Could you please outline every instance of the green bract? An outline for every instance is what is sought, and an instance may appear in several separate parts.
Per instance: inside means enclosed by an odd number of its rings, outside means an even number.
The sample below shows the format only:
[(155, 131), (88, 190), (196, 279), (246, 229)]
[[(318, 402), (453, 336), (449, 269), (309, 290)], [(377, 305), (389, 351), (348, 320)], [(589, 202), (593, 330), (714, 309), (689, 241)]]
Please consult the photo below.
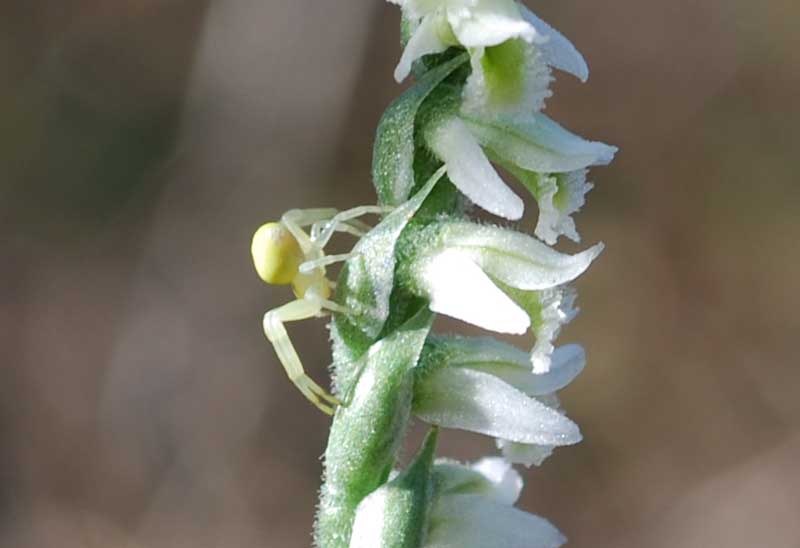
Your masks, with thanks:
[(415, 185), (414, 169), (415, 147), (414, 137), (417, 114), (422, 104), (432, 91), (455, 70), (466, 62), (466, 56), (461, 55), (430, 71), (389, 106), (380, 120), (375, 139), (373, 158), (372, 175), (379, 202), (384, 205), (396, 206), (402, 204), (410, 195)]
[(356, 369), (352, 366), (379, 336), (390, 313), (390, 298), (394, 286), (395, 256), (395, 246), (402, 232), (443, 174), (443, 170), (439, 170), (415, 196), (394, 210), (355, 246), (351, 258), (346, 261), (339, 277), (337, 292), (338, 303), (354, 312), (349, 314), (337, 314), (332, 325), (337, 392), (343, 392), (344, 388), (350, 385), (352, 374)]

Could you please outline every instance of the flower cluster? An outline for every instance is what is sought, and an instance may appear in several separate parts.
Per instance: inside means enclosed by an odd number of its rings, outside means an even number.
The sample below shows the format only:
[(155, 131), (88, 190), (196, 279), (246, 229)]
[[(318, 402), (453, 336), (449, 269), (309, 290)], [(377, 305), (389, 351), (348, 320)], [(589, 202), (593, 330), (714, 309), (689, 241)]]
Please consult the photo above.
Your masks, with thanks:
[[(417, 81), (384, 112), (376, 137), (372, 172), (380, 209), (387, 212), (374, 229), (347, 223), (340, 229), (360, 236), (357, 244), (344, 260), (331, 302), (309, 291), (314, 311), (332, 310), (333, 380), (336, 408), (325, 458), (325, 472), (314, 538), (319, 548), (392, 547), (547, 547), (563, 545), (564, 537), (545, 520), (514, 508), (523, 483), (511, 464), (538, 465), (557, 447), (579, 442), (580, 429), (561, 411), (556, 394), (584, 369), (585, 353), (579, 345), (554, 346), (559, 330), (576, 315), (574, 290), (569, 286), (603, 250), (600, 243), (572, 255), (551, 248), (561, 236), (580, 241), (572, 215), (585, 203), (587, 168), (610, 163), (617, 149), (573, 135), (541, 112), (556, 68), (586, 81), (589, 69), (573, 44), (515, 0), (390, 0), (402, 8), (404, 49), (394, 75), (399, 82), (413, 73)], [(437, 428), (455, 428), (492, 436), (502, 455), (470, 465), (435, 458)], [(524, 201), (500, 178), (497, 165), (528, 190), (538, 205), (538, 220), (533, 235), (469, 218), (472, 205), (511, 222), (524, 216)], [(523, 350), (492, 338), (433, 334), (430, 327), (437, 312), (496, 333), (531, 335), (530, 349)], [(406, 470), (396, 471), (398, 450), (412, 415), (434, 426), (421, 449)], [(330, 236), (336, 225), (316, 222), (307, 247)], [(299, 272), (310, 272), (334, 261), (318, 252)], [(287, 350), (282, 330), (272, 340)]]

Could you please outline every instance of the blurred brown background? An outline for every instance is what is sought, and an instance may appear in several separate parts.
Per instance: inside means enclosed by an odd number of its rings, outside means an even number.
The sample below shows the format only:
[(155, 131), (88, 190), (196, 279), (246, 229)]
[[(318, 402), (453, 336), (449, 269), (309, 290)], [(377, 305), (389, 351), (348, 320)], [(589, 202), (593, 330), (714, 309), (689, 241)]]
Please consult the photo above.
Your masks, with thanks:
[[(289, 385), (259, 327), (262, 312), (291, 298), (288, 290), (261, 285), (249, 262), (249, 239), (255, 227), (291, 207), (350, 206), (374, 201), (369, 181), (370, 146), (380, 112), (399, 91), (390, 76), (398, 54), (398, 11), (379, 0), (193, 0), (21, 0), (0, 2), (0, 546), (13, 548), (308, 547), (328, 420)], [(800, 114), (800, 4), (795, 0), (529, 1), (530, 6), (577, 43), (594, 72), (585, 86), (561, 74), (547, 112), (575, 131), (622, 147), (614, 166), (594, 171), (595, 190), (578, 222), (587, 243), (603, 239), (608, 250), (579, 284), (582, 314), (560, 340), (582, 342), (589, 353), (589, 366), (562, 398), (587, 439), (527, 473), (523, 507), (552, 519), (577, 547), (800, 547), (800, 380), (798, 338), (800, 331), (800, 186), (797, 179)], [(313, 376), (323, 380), (329, 358), (324, 321), (310, 321), (290, 329)], [(471, 459), (493, 449), (488, 439), (448, 432), (443, 449), (448, 455)]]

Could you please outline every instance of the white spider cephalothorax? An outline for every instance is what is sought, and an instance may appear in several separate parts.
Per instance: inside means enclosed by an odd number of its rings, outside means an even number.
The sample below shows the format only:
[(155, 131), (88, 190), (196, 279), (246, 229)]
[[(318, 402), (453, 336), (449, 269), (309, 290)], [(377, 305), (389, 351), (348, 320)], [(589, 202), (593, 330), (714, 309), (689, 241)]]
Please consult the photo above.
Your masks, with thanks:
[[(332, 209), (291, 210), (284, 214), (279, 222), (273, 222), (262, 225), (254, 234), (251, 250), (255, 267), (262, 280), (269, 284), (280, 285), (291, 285), (297, 299), (266, 313), (263, 319), (263, 330), (273, 346), (289, 378), (312, 403), (325, 413), (332, 414), (339, 401), (307, 376), (285, 328), (283, 323), (321, 316), (330, 312), (350, 313), (347, 309), (332, 301), (331, 297), (336, 285), (326, 277), (325, 266), (347, 260), (351, 254), (325, 256), (323, 249), (335, 232), (344, 232), (360, 238), (371, 228), (356, 218), (364, 215), (385, 213), (387, 209), (380, 206), (363, 206), (342, 212)], [(310, 234), (303, 229), (311, 225)]]

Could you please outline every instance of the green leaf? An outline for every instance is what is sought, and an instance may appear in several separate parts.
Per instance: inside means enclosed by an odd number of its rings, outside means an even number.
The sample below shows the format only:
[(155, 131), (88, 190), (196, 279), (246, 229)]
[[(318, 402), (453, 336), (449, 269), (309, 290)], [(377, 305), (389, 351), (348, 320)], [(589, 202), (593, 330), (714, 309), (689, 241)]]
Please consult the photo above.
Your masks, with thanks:
[(416, 83), (391, 104), (384, 113), (378, 126), (373, 153), (372, 175), (379, 202), (384, 205), (396, 206), (406, 201), (414, 186), (414, 155), (415, 147), (414, 140), (415, 122), (418, 110), (429, 94), (457, 68), (467, 62), (468, 55), (462, 54), (428, 72)]
[(432, 314), (425, 307), (395, 332), (372, 345), (359, 364), (360, 374), (351, 395), (337, 410), (332, 426), (325, 458), (325, 471), (315, 535), (317, 546), (327, 548), (347, 548), (357, 506), (369, 494), (385, 482), (394, 464), (410, 415), (414, 379), (413, 374), (432, 322)]

